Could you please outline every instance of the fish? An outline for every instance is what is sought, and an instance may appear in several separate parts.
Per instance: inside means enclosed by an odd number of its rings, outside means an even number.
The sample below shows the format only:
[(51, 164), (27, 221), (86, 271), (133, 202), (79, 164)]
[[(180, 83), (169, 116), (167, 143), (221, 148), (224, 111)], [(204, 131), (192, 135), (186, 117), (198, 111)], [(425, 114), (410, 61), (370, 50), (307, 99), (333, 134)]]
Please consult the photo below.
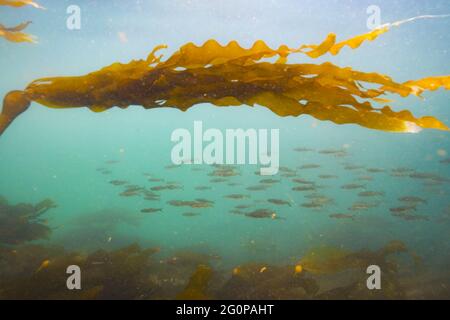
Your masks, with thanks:
[(160, 212), (163, 210), (160, 208), (147, 208), (143, 209), (139, 212), (146, 213), (153, 213)]
[(270, 179), (264, 179), (260, 181), (260, 183), (265, 184), (272, 184), (280, 182), (280, 180)]
[(444, 184), (443, 183), (439, 181), (427, 181), (422, 184), (426, 187), (440, 186)]
[(184, 189), (181, 186), (173, 184), (171, 184), (167, 185), (156, 186), (149, 188), (153, 191), (156, 191), (171, 190)]
[(275, 219), (279, 219), (274, 211), (267, 209), (260, 209), (247, 213), (245, 213), (245, 216), (253, 218), (260, 219), (269, 218), (274, 220)]
[(291, 206), (291, 203), (289, 201), (278, 199), (268, 199), (267, 201), (270, 203), (277, 205), (286, 205)]
[(267, 189), (268, 188), (267, 184), (265, 185), (256, 185), (247, 187), (246, 190), (251, 191), (262, 191)]
[(280, 166), (279, 169), (280, 172), (285, 173), (295, 173), (296, 171), (288, 167), (284, 166)]
[(348, 184), (341, 186), (341, 189), (350, 190), (359, 189), (363, 189), (367, 186), (360, 184)]
[(371, 208), (377, 207), (380, 204), (376, 203), (371, 203), (361, 202), (357, 202), (353, 204), (352, 205), (349, 209), (351, 211), (356, 211), (367, 210)]
[(305, 195), (305, 198), (311, 199), (326, 198), (327, 198), (327, 197), (318, 193), (310, 193), (312, 194)]
[(302, 153), (305, 152), (314, 152), (315, 150), (311, 148), (299, 147), (298, 148), (294, 148), (293, 151)]
[(372, 181), (373, 179), (373, 177), (369, 176), (360, 176), (356, 178), (356, 180), (361, 181)]
[(392, 172), (390, 175), (390, 176), (395, 177), (409, 177), (409, 174), (407, 173), (396, 172)]
[(164, 179), (156, 178), (151, 178), (147, 180), (150, 182), (160, 182), (164, 181)]
[(291, 190), (296, 191), (302, 192), (307, 191), (315, 191), (316, 189), (316, 187), (314, 186), (299, 186), (291, 188)]
[(124, 197), (132, 197), (140, 195), (140, 193), (136, 191), (125, 191), (119, 194), (121, 195), (119, 196)]
[(208, 176), (224, 177), (228, 177), (237, 176), (241, 174), (233, 167), (221, 167), (208, 174)]
[(113, 180), (109, 182), (111, 184), (115, 186), (120, 186), (124, 185), (128, 183), (127, 181), (119, 180)]
[(283, 177), (290, 178), (295, 177), (297, 176), (296, 172), (291, 172), (293, 173), (284, 173), (280, 175)]
[(338, 176), (329, 174), (324, 174), (317, 176), (321, 179), (334, 179), (338, 178)]
[(409, 174), (410, 179), (411, 178), (418, 179), (432, 179), (432, 180), (436, 179), (440, 179), (440, 177), (435, 174), (431, 173), (423, 173), (416, 172), (414, 173)]
[(228, 181), (227, 179), (221, 178), (216, 178), (212, 179), (208, 182), (215, 183), (222, 183)]
[(251, 207), (251, 205), (238, 205), (234, 207), (237, 209), (247, 209)]
[(334, 200), (331, 198), (325, 196), (323, 197), (317, 197), (312, 199), (312, 202), (323, 205), (331, 204), (334, 203)]
[(249, 196), (248, 195), (238, 194), (232, 194), (224, 196), (225, 198), (237, 200), (249, 198)]
[(298, 169), (302, 170), (311, 169), (316, 169), (321, 167), (320, 165), (316, 164), (305, 164), (303, 165), (298, 167)]
[(413, 196), (403, 196), (405, 197), (401, 197), (397, 199), (402, 202), (413, 203), (427, 203), (427, 200), (423, 199), (419, 197)]
[(417, 210), (416, 206), (400, 206), (402, 207), (398, 207), (390, 208), (389, 210), (394, 213), (400, 213), (404, 212), (415, 211)]
[(139, 192), (144, 190), (146, 189), (142, 187), (137, 185), (126, 185), (125, 188), (126, 186), (126, 191), (134, 191)]
[(384, 169), (376, 168), (367, 168), (366, 171), (370, 173), (382, 173), (386, 171)]
[(195, 189), (201, 191), (210, 190), (213, 188), (209, 186), (198, 186), (196, 187), (195, 188)]
[(429, 220), (427, 216), (421, 215), (412, 214), (404, 212), (395, 212), (391, 214), (392, 216), (400, 218), (406, 221), (427, 221)]
[(330, 155), (341, 154), (346, 153), (346, 151), (341, 149), (323, 149), (325, 150), (321, 150), (317, 153), (321, 154)]
[(312, 201), (313, 202), (302, 203), (301, 206), (305, 208), (323, 208), (323, 205), (320, 203), (319, 203)]
[(144, 200), (151, 201), (158, 201), (160, 200), (160, 196), (158, 195), (146, 195), (145, 197), (144, 195)]
[(346, 165), (345, 167), (344, 165), (344, 170), (350, 171), (364, 169), (364, 166), (354, 165)]
[(203, 199), (197, 199), (193, 201), (192, 201), (173, 200), (166, 202), (172, 206), (181, 207), (186, 206), (194, 208), (209, 208), (213, 206), (214, 202), (212, 201), (207, 200)]
[(200, 213), (192, 212), (184, 212), (182, 215), (186, 217), (193, 217), (200, 216)]
[(447, 158), (445, 159), (438, 161), (442, 164), (450, 164), (450, 158)]
[(329, 215), (330, 218), (341, 219), (349, 219), (354, 220), (355, 216), (356, 215), (344, 214), (336, 213), (338, 214), (333, 214)]
[(235, 182), (231, 182), (226, 185), (231, 186), (233, 186), (231, 187), (243, 185), (241, 183)]
[(315, 182), (313, 181), (306, 180), (298, 178), (294, 179), (292, 179), (293, 182), (299, 184), (311, 185), (315, 185)]
[(378, 191), (364, 191), (359, 193), (358, 192), (358, 196), (363, 197), (371, 197), (384, 196), (385, 194), (384, 192)]
[(415, 171), (414, 169), (405, 167), (397, 167), (399, 168), (395, 168), (391, 170), (392, 172), (401, 173), (410, 173)]

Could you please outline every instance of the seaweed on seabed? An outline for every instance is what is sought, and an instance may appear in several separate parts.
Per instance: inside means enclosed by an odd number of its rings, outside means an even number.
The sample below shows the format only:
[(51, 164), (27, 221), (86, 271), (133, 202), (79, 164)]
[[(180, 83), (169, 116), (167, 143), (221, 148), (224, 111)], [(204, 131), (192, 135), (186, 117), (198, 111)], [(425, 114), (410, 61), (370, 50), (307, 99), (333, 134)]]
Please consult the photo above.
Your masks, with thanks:
[(303, 273), (295, 272), (295, 266), (283, 265), (279, 266), (260, 263), (248, 263), (234, 268), (231, 278), (226, 281), (222, 287), (218, 289), (217, 294), (219, 299), (257, 300), (300, 299), (311, 299), (316, 295), (319, 290), (319, 286), (316, 280), (312, 277)]
[[(0, 292), (0, 299), (150, 299), (154, 290), (153, 283), (148, 279), (152, 262), (150, 258), (157, 250), (153, 248), (143, 249), (135, 243), (127, 247), (112, 251), (99, 250), (89, 255), (73, 252), (67, 252), (63, 251), (55, 252), (46, 247), (36, 246), (32, 247), (28, 246), (20, 247), (12, 251), (6, 249), (0, 251), (2, 264), (10, 265), (20, 259), (30, 267), (24, 272), (13, 274), (9, 273), (7, 278), (3, 276), (4, 268), (0, 268), (0, 278), (2, 282), (2, 288)], [(83, 290), (67, 290), (66, 283), (67, 278), (66, 269), (68, 265), (78, 265), (83, 271)], [(39, 257), (47, 263), (37, 262), (35, 256), (28, 252), (39, 252)]]
[(56, 207), (53, 201), (49, 199), (44, 200), (35, 205), (23, 203), (12, 205), (9, 204), (6, 199), (0, 196), (0, 244), (9, 245), (15, 245), (24, 243), (24, 242), (48, 238), (51, 232), (51, 228), (46, 225), (46, 220), (41, 217), (49, 210)]
[[(353, 252), (333, 247), (321, 247), (312, 249), (300, 260), (298, 265), (306, 272), (319, 277), (325, 275), (338, 275), (351, 270), (356, 279), (350, 283), (321, 293), (314, 298), (319, 299), (401, 299), (405, 297), (404, 289), (399, 282), (399, 273), (400, 264), (395, 257), (400, 254), (409, 254), (414, 263), (414, 268), (419, 267), (420, 260), (417, 255), (409, 251), (404, 243), (394, 239), (378, 250), (373, 251), (365, 249)], [(371, 265), (379, 266), (382, 271), (383, 285), (383, 290), (368, 290), (366, 284), (367, 277), (366, 268)]]
[(200, 263), (197, 267), (194, 273), (192, 274), (186, 287), (182, 292), (178, 294), (176, 298), (180, 300), (206, 300), (210, 298), (207, 292), (213, 273), (212, 267)]
[[(450, 130), (445, 124), (431, 116), (416, 118), (409, 110), (395, 111), (388, 105), (378, 106), (389, 102), (384, 97), (388, 94), (395, 94), (401, 97), (418, 96), (425, 91), (433, 91), (441, 88), (450, 90), (450, 76), (438, 76), (399, 83), (382, 74), (357, 71), (349, 67), (343, 68), (328, 62), (320, 64), (307, 63), (289, 64), (287, 60), (290, 54), (303, 54), (313, 59), (329, 54), (336, 55), (345, 47), (356, 49), (366, 41), (372, 41), (396, 26), (425, 16), (384, 25), (367, 33), (336, 43), (336, 35), (330, 34), (320, 45), (303, 45), (295, 49), (282, 45), (274, 50), (260, 40), (255, 42), (251, 48), (243, 48), (234, 40), (223, 46), (215, 40), (209, 40), (200, 46), (190, 43), (183, 46), (166, 60), (155, 54), (165, 45), (156, 47), (146, 59), (132, 61), (126, 64), (116, 63), (82, 76), (41, 78), (32, 82), (22, 91), (12, 91), (5, 96), (0, 121), (0, 136), (19, 114), (28, 109), (32, 100), (47, 107), (61, 109), (86, 107), (95, 112), (101, 112), (114, 107), (126, 108), (131, 105), (140, 105), (147, 109), (169, 107), (185, 111), (195, 105), (209, 103), (218, 107), (247, 105), (252, 107), (258, 105), (265, 107), (280, 117), (308, 115), (322, 121), (329, 121), (339, 124), (354, 124), (371, 129), (394, 132), (417, 132), (423, 129)], [(277, 58), (276, 62), (265, 62), (270, 58)]]

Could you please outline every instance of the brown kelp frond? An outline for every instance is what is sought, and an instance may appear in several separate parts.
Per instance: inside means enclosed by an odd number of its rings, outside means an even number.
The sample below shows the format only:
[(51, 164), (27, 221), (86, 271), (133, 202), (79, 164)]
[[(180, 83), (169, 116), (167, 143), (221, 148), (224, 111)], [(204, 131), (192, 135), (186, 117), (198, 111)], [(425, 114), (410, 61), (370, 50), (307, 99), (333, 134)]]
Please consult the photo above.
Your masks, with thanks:
[[(298, 48), (290, 48), (286, 45), (281, 45), (276, 49), (270, 48), (264, 41), (260, 40), (256, 41), (251, 48), (247, 49), (243, 48), (235, 41), (231, 41), (225, 46), (212, 39), (207, 41), (200, 47), (192, 43), (185, 44), (165, 62), (160, 65), (160, 67), (178, 66), (179, 67), (189, 68), (202, 67), (208, 65), (215, 65), (225, 63), (232, 61), (243, 65), (264, 59), (279, 56), (277, 63), (285, 63), (289, 55), (295, 53), (307, 54), (311, 58), (317, 58), (329, 53), (333, 55), (339, 54), (342, 49), (347, 46), (353, 49), (358, 49), (365, 41), (374, 41), (381, 35), (389, 31), (392, 27), (396, 27), (406, 23), (415, 21), (419, 19), (429, 19), (444, 18), (450, 15), (427, 15), (425, 16), (419, 16), (404, 20), (385, 24), (364, 34), (358, 35), (346, 40), (336, 42), (336, 35), (331, 32), (321, 44), (317, 45), (303, 45)], [(166, 46), (160, 46), (159, 48)]]
[(0, 24), (0, 37), (2, 37), (11, 42), (22, 42), (37, 43), (37, 40), (35, 36), (22, 32), (31, 22), (29, 20), (28, 22), (22, 23), (15, 27), (8, 28)]
[(41, 9), (45, 9), (45, 8), (32, 0), (0, 0), (0, 6), (22, 7), (29, 5), (36, 8)]
[(24, 92), (20, 91), (11, 91), (4, 97), (3, 104), (3, 109), (0, 115), (0, 136), (15, 118), (23, 112), (29, 107), (31, 102), (26, 96)]
[[(365, 41), (372, 41), (391, 28), (421, 17), (411, 19), (384, 25), (365, 34), (336, 43), (336, 35), (330, 34), (320, 45), (304, 45), (294, 50), (285, 45), (273, 50), (262, 40), (257, 41), (249, 48), (243, 48), (234, 40), (224, 46), (214, 40), (208, 40), (201, 47), (189, 42), (164, 61), (157, 54), (165, 45), (157, 46), (145, 60), (134, 60), (126, 64), (116, 63), (83, 76), (42, 78), (32, 82), (23, 93), (26, 98), (51, 108), (70, 108), (87, 107), (96, 112), (104, 111), (115, 106), (125, 108), (131, 105), (140, 105), (146, 108), (172, 107), (184, 111), (197, 104), (208, 103), (221, 107), (246, 105), (266, 107), (279, 116), (298, 116), (306, 114), (323, 121), (331, 121), (337, 124), (355, 124), (372, 129), (395, 132), (417, 132), (424, 129), (450, 130), (447, 126), (434, 117), (415, 118), (409, 110), (397, 112), (388, 106), (377, 106), (389, 102), (383, 95), (394, 94), (404, 97), (411, 95), (418, 96), (426, 90), (449, 89), (449, 76), (432, 77), (400, 83), (383, 74), (357, 71), (349, 67), (343, 68), (329, 63), (315, 64), (311, 63), (287, 64), (289, 54), (300, 53), (315, 59), (327, 53), (338, 54), (343, 47), (357, 48)], [(16, 117), (8, 115), (8, 124)], [(275, 57), (275, 62), (267, 61)]]

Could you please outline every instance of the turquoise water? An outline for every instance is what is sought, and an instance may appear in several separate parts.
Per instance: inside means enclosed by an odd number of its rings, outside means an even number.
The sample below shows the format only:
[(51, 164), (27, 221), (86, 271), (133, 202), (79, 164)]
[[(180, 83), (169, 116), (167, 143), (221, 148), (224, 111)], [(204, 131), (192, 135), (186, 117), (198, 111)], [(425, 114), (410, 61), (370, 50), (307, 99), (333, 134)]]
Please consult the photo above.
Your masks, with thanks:
[[(183, 250), (212, 254), (218, 257), (213, 263), (216, 270), (228, 270), (249, 262), (283, 265), (295, 264), (309, 249), (322, 245), (334, 246), (353, 251), (364, 249), (377, 250), (391, 240), (399, 240), (424, 259), (424, 270), (415, 280), (437, 279), (438, 283), (448, 284), (450, 260), (449, 215), (449, 181), (427, 187), (422, 179), (391, 176), (393, 168), (406, 167), (421, 173), (432, 173), (444, 179), (450, 178), (450, 166), (442, 161), (450, 157), (450, 135), (446, 132), (426, 130), (416, 134), (397, 134), (374, 131), (354, 125), (339, 125), (318, 121), (308, 116), (282, 118), (261, 107), (217, 108), (207, 104), (198, 105), (187, 112), (169, 109), (147, 110), (134, 106), (126, 110), (114, 109), (96, 114), (84, 108), (62, 110), (49, 109), (33, 103), (30, 109), (16, 120), (0, 139), (0, 194), (11, 203), (35, 203), (50, 197), (58, 206), (45, 214), (52, 232), (48, 240), (36, 240), (43, 245), (59, 244), (72, 251), (91, 252), (99, 248), (113, 250), (136, 242), (143, 246), (159, 247), (161, 260)], [(336, 33), (340, 39), (368, 31), (366, 26), (368, 1), (108, 1), (76, 1), (81, 9), (81, 29), (72, 31), (66, 28), (66, 9), (73, 1), (40, 1), (48, 10), (0, 8), (0, 22), (8, 26), (29, 20), (34, 21), (26, 31), (39, 37), (39, 44), (15, 44), (0, 40), (0, 97), (15, 89), (23, 89), (32, 80), (47, 76), (82, 75), (117, 61), (125, 62), (146, 57), (154, 46), (167, 43), (166, 58), (181, 45), (190, 41), (199, 44), (211, 38), (225, 43), (233, 39), (246, 46), (261, 38), (274, 47), (284, 43), (294, 48), (304, 43), (320, 43), (330, 31)], [(254, 173), (260, 166), (244, 165), (235, 166), (240, 174), (222, 183), (210, 183), (213, 167), (185, 165), (170, 169), (171, 133), (178, 128), (192, 129), (195, 120), (201, 120), (206, 128), (280, 129), (280, 165), (297, 171), (297, 178), (312, 180), (324, 187), (317, 192), (335, 201), (317, 210), (302, 207), (308, 193), (292, 191), (296, 184), (281, 172), (270, 178), (281, 180), (264, 191), (245, 190), (263, 179)], [(313, 62), (330, 61), (338, 65), (387, 74), (399, 82), (431, 76), (450, 74), (450, 19), (421, 20), (398, 28), (354, 51), (346, 49), (337, 57), (326, 56)], [(450, 14), (449, 1), (428, 1), (378, 1), (383, 23), (425, 14)], [(424, 93), (424, 99), (393, 97), (396, 110), (409, 109), (417, 116), (432, 115), (449, 125), (448, 92), (440, 91)], [(125, 180), (129, 184), (150, 188), (164, 183), (149, 181), (145, 173), (180, 185), (181, 189), (160, 191), (160, 201), (147, 201), (140, 195), (133, 197), (119, 196), (126, 187), (109, 184), (113, 180)], [(418, 205), (415, 214), (426, 216), (428, 220), (407, 221), (391, 215), (390, 208), (401, 206), (398, 197), (419, 196), (428, 202)], [(276, 212), (281, 219), (254, 219), (229, 212), (238, 204), (251, 204), (251, 210), (267, 208)], [(360, 175), (370, 175), (374, 180), (363, 183), (367, 191), (383, 191), (385, 196), (365, 199), (358, 197), (359, 190), (345, 190), (340, 186), (351, 183)], [(191, 200), (202, 197), (214, 202), (213, 207), (204, 209), (178, 208), (167, 203), (172, 200)], [(356, 201), (377, 201), (377, 207), (356, 213), (348, 210)], [(349, 154), (345, 157), (321, 154), (319, 150), (344, 148)], [(268, 197), (290, 201), (290, 206), (278, 206), (267, 202)], [(334, 219), (329, 216), (335, 213), (355, 214), (355, 219)], [(250, 195), (248, 199), (234, 200), (223, 197), (235, 193)], [(298, 166), (311, 163), (320, 164), (318, 169), (298, 170)], [(140, 210), (151, 207), (163, 210), (153, 214), (143, 214)], [(362, 169), (344, 170), (345, 163), (360, 165)], [(292, 56), (292, 62), (313, 61), (301, 56)], [(297, 147), (314, 148), (314, 152), (294, 152)], [(336, 179), (325, 180), (317, 177), (324, 174), (337, 175)], [(198, 191), (195, 186), (211, 185), (211, 190)], [(201, 213), (194, 217), (182, 216), (187, 211)], [(370, 173), (366, 168), (381, 168), (384, 172)], [(88, 216), (98, 216), (102, 223), (89, 221)], [(408, 288), (411, 299), (418, 282)], [(119, 32), (126, 34), (127, 41), (120, 41)], [(111, 171), (103, 175), (99, 168)]]

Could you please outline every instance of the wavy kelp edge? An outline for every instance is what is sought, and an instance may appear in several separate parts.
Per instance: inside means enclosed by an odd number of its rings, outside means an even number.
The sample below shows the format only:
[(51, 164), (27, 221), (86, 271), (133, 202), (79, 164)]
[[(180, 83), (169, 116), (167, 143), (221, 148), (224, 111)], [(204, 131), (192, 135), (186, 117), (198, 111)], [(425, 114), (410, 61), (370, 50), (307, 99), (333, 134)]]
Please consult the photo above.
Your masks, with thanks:
[[(283, 45), (273, 50), (260, 40), (248, 49), (242, 48), (235, 40), (224, 46), (213, 40), (209, 40), (199, 47), (191, 43), (185, 45), (163, 62), (161, 56), (156, 56), (156, 52), (166, 46), (157, 46), (146, 60), (134, 60), (127, 64), (117, 63), (84, 76), (43, 78), (32, 82), (24, 91), (13, 91), (5, 96), (0, 121), (0, 134), (2, 134), (14, 119), (28, 108), (32, 100), (48, 107), (59, 108), (87, 107), (96, 112), (103, 111), (115, 106), (125, 108), (131, 105), (140, 105), (146, 108), (173, 107), (184, 111), (196, 104), (208, 102), (217, 106), (262, 105), (280, 116), (296, 116), (308, 114), (320, 120), (342, 124), (351, 123), (377, 130), (399, 132), (415, 132), (425, 129), (450, 130), (445, 124), (433, 117), (416, 118), (407, 110), (395, 112), (388, 105), (380, 109), (372, 106), (371, 102), (385, 102), (381, 95), (392, 93), (405, 97), (409, 95), (419, 95), (424, 91), (450, 87), (450, 76), (444, 76), (413, 80), (400, 84), (381, 74), (355, 71), (350, 68), (342, 68), (326, 63), (320, 65), (308, 64), (286, 64), (288, 56), (293, 53), (302, 53), (314, 59), (328, 53), (336, 55), (346, 46), (356, 50), (364, 41), (372, 41), (392, 27), (422, 18), (434, 18), (443, 16), (422, 16), (385, 25), (364, 34), (336, 43), (336, 36), (332, 33), (320, 45), (304, 45), (294, 50)], [(374, 89), (364, 89), (364, 83), (380, 86)], [(262, 60), (278, 56), (277, 62), (271, 63)]]

